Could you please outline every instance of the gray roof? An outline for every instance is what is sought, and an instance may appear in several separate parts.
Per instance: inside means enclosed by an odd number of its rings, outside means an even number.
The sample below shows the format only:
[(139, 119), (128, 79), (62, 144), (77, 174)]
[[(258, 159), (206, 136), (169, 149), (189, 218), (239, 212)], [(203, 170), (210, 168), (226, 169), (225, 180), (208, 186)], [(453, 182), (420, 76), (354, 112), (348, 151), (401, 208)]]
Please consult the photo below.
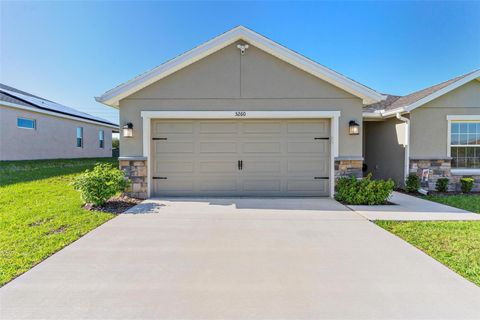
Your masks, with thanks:
[(89, 120), (103, 124), (118, 126), (118, 124), (113, 123), (105, 119), (94, 116), (80, 111), (40, 97), (0, 83), (0, 102), (3, 101), (10, 103), (39, 109), (70, 116), (81, 119)]
[(374, 112), (379, 110), (383, 110), (387, 111), (396, 109), (408, 106), (452, 84), (478, 71), (476, 70), (463, 75), (462, 75), (446, 81), (427, 88), (421, 90), (405, 96), (399, 96), (386, 94), (387, 98), (383, 101), (365, 106), (364, 109), (365, 112)]

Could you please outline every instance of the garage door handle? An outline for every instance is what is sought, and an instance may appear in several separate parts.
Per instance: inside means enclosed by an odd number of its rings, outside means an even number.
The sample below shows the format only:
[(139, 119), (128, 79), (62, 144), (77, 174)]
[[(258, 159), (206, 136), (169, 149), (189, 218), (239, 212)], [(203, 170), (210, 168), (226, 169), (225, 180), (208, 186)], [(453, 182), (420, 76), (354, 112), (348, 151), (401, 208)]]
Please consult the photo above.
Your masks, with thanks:
[(315, 137), (314, 140), (329, 140), (329, 137)]
[(166, 177), (152, 177), (152, 179), (160, 179), (165, 180), (168, 178)]
[(329, 179), (329, 177), (314, 177), (315, 180), (322, 180)]

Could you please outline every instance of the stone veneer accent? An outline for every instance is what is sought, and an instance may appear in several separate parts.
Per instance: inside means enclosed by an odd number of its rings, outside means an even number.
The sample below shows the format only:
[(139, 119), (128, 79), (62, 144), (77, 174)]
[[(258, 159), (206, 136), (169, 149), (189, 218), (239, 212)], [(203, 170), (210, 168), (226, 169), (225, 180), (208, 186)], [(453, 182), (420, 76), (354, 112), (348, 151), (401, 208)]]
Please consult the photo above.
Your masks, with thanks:
[[(460, 179), (465, 176), (459, 175), (452, 175), (451, 170), (451, 159), (410, 159), (410, 167), (409, 172), (421, 177), (424, 169), (430, 169), (428, 184), (422, 184), (422, 187), (426, 188), (432, 191), (436, 190), (436, 182), (439, 178), (443, 178), (445, 177), (450, 179), (449, 184), (449, 191), (460, 191)], [(474, 178), (475, 182), (473, 190), (476, 191), (480, 191), (480, 176), (467, 176)]]
[(353, 175), (358, 178), (361, 178), (363, 175), (362, 169), (363, 165), (363, 161), (361, 160), (335, 160), (335, 180), (336, 180), (341, 177), (349, 177)]
[(148, 189), (147, 162), (147, 160), (120, 160), (120, 169), (125, 172), (126, 177), (130, 179), (131, 183), (130, 187), (126, 192), (127, 195), (134, 198), (143, 199), (147, 199)]

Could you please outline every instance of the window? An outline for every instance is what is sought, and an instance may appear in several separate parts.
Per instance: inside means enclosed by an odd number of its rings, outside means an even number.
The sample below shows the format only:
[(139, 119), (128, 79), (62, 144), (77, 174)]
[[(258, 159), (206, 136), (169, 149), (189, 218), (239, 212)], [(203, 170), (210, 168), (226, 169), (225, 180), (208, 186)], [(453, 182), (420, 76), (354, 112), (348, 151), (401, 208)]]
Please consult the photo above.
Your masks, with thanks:
[(21, 128), (32, 129), (36, 129), (36, 120), (23, 118), (17, 118), (17, 127)]
[(104, 148), (104, 130), (100, 130), (99, 133), (99, 137), (98, 135), (99, 141), (99, 146), (100, 148)]
[(452, 158), (452, 168), (473, 169), (480, 169), (480, 121), (452, 121), (450, 129), (450, 155)]
[(83, 147), (83, 128), (81, 127), (77, 127), (76, 132), (76, 147)]

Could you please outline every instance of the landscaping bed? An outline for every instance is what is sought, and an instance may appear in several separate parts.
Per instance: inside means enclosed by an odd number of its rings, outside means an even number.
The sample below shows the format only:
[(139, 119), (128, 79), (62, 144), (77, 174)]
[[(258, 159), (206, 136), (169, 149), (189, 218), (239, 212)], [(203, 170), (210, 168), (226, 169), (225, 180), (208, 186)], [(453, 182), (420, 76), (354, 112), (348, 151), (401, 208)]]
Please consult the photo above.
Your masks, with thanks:
[(92, 211), (99, 211), (111, 213), (115, 214), (119, 214), (124, 212), (143, 201), (138, 199), (129, 197), (125, 195), (121, 195), (119, 196), (113, 197), (106, 202), (102, 205), (98, 205), (86, 204), (83, 207), (84, 209)]
[[(74, 190), (71, 184), (75, 176), (87, 169), (91, 169), (96, 163), (110, 163), (118, 167), (118, 160), (111, 158), (99, 158), (95, 159), (46, 160), (32, 161), (10, 161), (0, 162), (0, 286), (26, 271), (49, 256), (115, 216), (107, 210), (86, 210), (82, 208), (83, 203), (78, 192)], [(122, 200), (121, 204), (108, 204), (116, 208), (115, 214), (126, 206)]]

